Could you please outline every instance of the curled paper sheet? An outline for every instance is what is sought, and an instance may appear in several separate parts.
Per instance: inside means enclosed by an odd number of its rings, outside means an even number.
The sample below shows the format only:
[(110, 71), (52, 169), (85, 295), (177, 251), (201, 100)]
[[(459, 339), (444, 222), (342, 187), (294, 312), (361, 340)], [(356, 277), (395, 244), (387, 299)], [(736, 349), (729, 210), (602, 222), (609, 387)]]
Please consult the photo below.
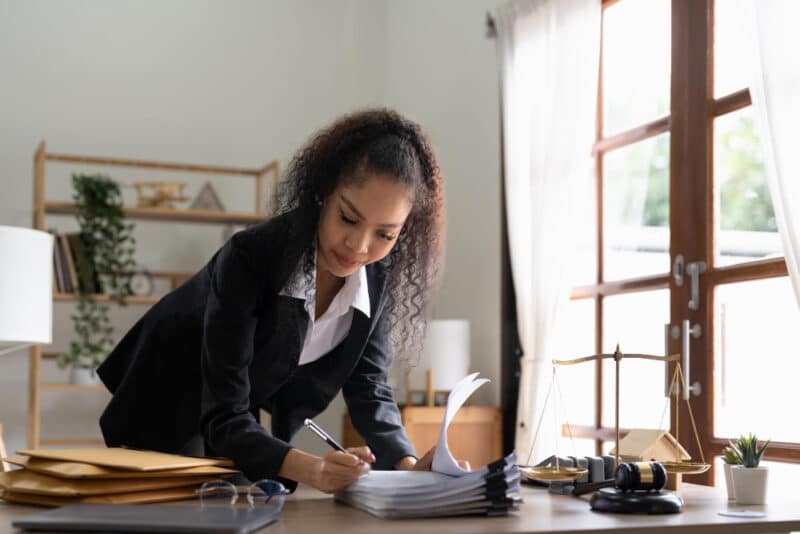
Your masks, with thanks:
[(457, 413), (466, 400), (481, 386), (490, 380), (483, 378), (477, 379), (479, 373), (473, 373), (460, 380), (454, 387), (448, 397), (445, 413), (435, 451), (432, 466), (432, 471), (453, 476), (460, 476), (470, 472), (460, 467), (450, 451), (447, 441), (447, 429)]

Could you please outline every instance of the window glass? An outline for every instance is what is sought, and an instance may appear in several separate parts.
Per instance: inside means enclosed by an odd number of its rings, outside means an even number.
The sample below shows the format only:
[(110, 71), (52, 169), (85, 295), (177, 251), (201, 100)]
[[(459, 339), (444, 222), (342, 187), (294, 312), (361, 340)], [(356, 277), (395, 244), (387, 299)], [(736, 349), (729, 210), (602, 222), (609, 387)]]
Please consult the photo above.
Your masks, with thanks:
[[(651, 291), (606, 297), (603, 302), (603, 353), (612, 353), (618, 343), (622, 353), (638, 353), (664, 356), (664, 325), (669, 322), (669, 290), (656, 290)], [(669, 421), (668, 400), (664, 395), (665, 385), (665, 364), (657, 361), (630, 358), (620, 361), (620, 428), (669, 428)], [(603, 359), (603, 398), (602, 421), (604, 427), (614, 428), (615, 423), (615, 361)]]
[(603, 103), (603, 135), (607, 136), (656, 120), (669, 114), (670, 102), (671, 36), (670, 23), (671, 5), (670, 0), (623, 0), (603, 9), (602, 63)]
[(719, 98), (740, 90), (746, 88), (748, 84), (745, 70), (743, 66), (743, 58), (746, 57), (745, 41), (742, 37), (744, 31), (740, 20), (741, 10), (741, 0), (716, 0), (714, 6), (714, 97)]
[(800, 371), (800, 311), (789, 278), (782, 277), (722, 285), (715, 290), (714, 391), (714, 436), (726, 438), (738, 437), (742, 433), (756, 433), (760, 438), (781, 442), (800, 442), (800, 426), (792, 409), (797, 388), (797, 377)]
[(669, 134), (663, 134), (607, 153), (603, 160), (604, 261), (602, 278), (606, 281), (670, 272), (669, 247), (670, 240), (669, 223)]
[(753, 126), (753, 107), (748, 107), (716, 118), (714, 122), (714, 189), (715, 211), (715, 265), (727, 265), (782, 255), (782, 247), (777, 229), (774, 211), (766, 178), (760, 143)]

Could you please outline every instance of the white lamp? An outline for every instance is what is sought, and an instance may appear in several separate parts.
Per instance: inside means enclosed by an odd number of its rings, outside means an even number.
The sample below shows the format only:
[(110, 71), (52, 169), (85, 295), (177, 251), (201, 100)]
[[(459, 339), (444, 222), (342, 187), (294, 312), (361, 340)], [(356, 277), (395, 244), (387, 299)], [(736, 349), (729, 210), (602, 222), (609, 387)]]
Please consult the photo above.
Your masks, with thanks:
[[(52, 280), (53, 236), (46, 232), (25, 228), (0, 226), (0, 355), (21, 349), (29, 345), (41, 343), (46, 344), (52, 342)], [(0, 455), (5, 456), (2, 437), (0, 433)], [(4, 469), (4, 465), (0, 464), (0, 472)]]
[(409, 373), (407, 377), (407, 395), (406, 402), (411, 404), (411, 396), (413, 392), (426, 391), (428, 405), (433, 405), (434, 401), (433, 397), (436, 392), (448, 392), (461, 379), (468, 374), (470, 366), (470, 325), (468, 320), (451, 319), (429, 321), (421, 355), (418, 363)]

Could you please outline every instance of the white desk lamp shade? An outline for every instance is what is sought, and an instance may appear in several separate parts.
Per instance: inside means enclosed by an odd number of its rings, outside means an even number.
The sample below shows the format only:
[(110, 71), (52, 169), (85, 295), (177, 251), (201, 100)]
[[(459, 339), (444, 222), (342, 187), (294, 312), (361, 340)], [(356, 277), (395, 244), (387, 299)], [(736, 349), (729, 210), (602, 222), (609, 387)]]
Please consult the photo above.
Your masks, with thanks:
[(433, 372), (433, 389), (438, 390), (450, 390), (461, 379), (468, 374), (470, 363), (470, 325), (468, 320), (434, 320), (429, 323), (425, 341), (418, 365), (411, 370), (409, 377), (410, 387), (414, 389), (426, 389), (426, 370), (430, 368)]
[(52, 339), (52, 316), (53, 236), (46, 232), (25, 228), (0, 226), (0, 354), (11, 347), (34, 343), (50, 343)]

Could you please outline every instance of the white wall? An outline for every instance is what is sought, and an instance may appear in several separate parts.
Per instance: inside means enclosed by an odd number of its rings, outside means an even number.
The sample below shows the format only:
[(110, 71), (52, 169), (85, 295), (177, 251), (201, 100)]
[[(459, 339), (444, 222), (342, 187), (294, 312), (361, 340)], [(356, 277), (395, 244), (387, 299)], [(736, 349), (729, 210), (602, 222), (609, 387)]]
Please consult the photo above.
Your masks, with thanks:
[[(497, 84), (493, 41), (483, 39), (483, 16), (493, 2), (316, 1), (252, 1), (218, 2), (190, 0), (163, 2), (0, 0), (0, 224), (27, 226), (31, 221), (31, 161), (36, 145), (43, 138), (54, 152), (253, 167), (276, 158), (284, 168), (295, 149), (314, 131), (344, 112), (371, 105), (391, 105), (421, 123), (433, 137), (447, 185), (449, 215), (448, 269), (435, 314), (438, 318), (465, 317), (473, 320), (473, 366), (496, 380), (479, 399), (496, 404), (499, 398), (499, 224)], [(221, 243), (221, 228), (190, 225), (160, 225), (138, 222), (137, 261), (149, 268), (192, 270), (198, 268)], [(99, 435), (95, 419), (107, 400), (106, 394), (45, 392), (42, 399), (44, 433), (81, 437)], [(0, 418), (9, 450), (24, 447), (27, 394), (27, 352), (18, 352), (0, 360)], [(144, 179), (179, 179), (189, 181), (192, 194), (207, 178), (167, 173), (148, 174), (115, 168), (95, 169), (48, 163), (48, 199), (69, 199), (69, 172), (101, 170), (126, 183)], [(214, 183), (227, 209), (251, 210), (253, 199), (245, 179), (220, 177)], [(71, 336), (70, 304), (58, 303), (55, 312), (54, 350), (64, 350)], [(120, 334), (141, 314), (141, 307), (114, 311), (113, 318)], [(339, 398), (320, 421), (338, 436), (342, 403)], [(50, 216), (46, 224), (65, 230), (76, 228), (69, 218)], [(45, 380), (64, 380), (63, 373), (48, 361), (43, 371)], [(318, 452), (325, 450), (302, 432), (297, 444)]]
[(434, 311), (434, 318), (465, 318), (470, 320), (472, 368), (493, 380), (476, 393), (476, 401), (486, 404), (499, 404), (500, 356), (500, 264), (499, 101), (498, 76), (494, 41), (485, 37), (485, 13), (496, 5), (494, 0), (458, 1), (407, 0), (387, 3), (383, 102), (414, 118), (425, 127), (431, 136), (445, 182), (448, 232), (445, 278)]

